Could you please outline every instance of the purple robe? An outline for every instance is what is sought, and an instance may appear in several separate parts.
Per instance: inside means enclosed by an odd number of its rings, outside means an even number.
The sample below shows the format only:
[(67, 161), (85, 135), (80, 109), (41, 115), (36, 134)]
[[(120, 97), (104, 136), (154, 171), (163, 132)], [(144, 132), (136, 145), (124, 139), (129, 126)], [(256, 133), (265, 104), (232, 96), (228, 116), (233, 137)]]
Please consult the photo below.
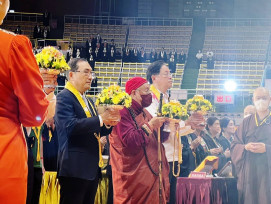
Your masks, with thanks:
[[(147, 111), (143, 110), (142, 106), (133, 100), (131, 108), (135, 114), (135, 119), (139, 128), (138, 130), (132, 117), (127, 108), (120, 111), (121, 119), (117, 126), (114, 127), (112, 132), (109, 136), (110, 146), (110, 163), (112, 167), (112, 174), (114, 190), (114, 204), (132, 204), (159, 203), (159, 177), (151, 171), (150, 166), (157, 174), (158, 170), (158, 153), (157, 130), (154, 129), (152, 134), (148, 135), (141, 129), (142, 125), (148, 123), (152, 117)], [(166, 158), (164, 146), (161, 143), (162, 174), (162, 203), (165, 204), (168, 199), (169, 201), (169, 180), (168, 176), (169, 172), (169, 166)], [(161, 142), (168, 138), (169, 134), (161, 131)], [(145, 147), (145, 154), (143, 147)]]
[[(237, 186), (239, 194), (239, 203), (252, 204), (270, 204), (271, 202), (271, 123), (271, 118), (269, 117), (262, 125), (257, 127), (254, 114), (244, 119), (244, 120), (236, 132), (234, 140), (231, 146), (231, 157), (233, 162), (237, 177), (238, 181)], [(254, 153), (245, 150), (245, 145), (250, 142), (260, 142), (265, 143), (266, 147), (266, 153)]]

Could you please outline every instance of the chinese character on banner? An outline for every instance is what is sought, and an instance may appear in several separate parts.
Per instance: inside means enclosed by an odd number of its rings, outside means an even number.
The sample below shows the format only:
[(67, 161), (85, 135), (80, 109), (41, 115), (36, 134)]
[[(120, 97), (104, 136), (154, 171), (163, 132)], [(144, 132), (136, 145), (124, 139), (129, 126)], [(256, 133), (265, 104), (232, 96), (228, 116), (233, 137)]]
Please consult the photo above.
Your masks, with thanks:
[(221, 104), (234, 104), (234, 95), (227, 95), (229, 94), (225, 95), (221, 94), (217, 94), (217, 96), (215, 93), (214, 103)]
[(223, 96), (217, 96), (216, 100), (217, 100), (218, 103), (222, 103), (223, 101)]
[(232, 96), (226, 96), (226, 103), (231, 103), (232, 101)]

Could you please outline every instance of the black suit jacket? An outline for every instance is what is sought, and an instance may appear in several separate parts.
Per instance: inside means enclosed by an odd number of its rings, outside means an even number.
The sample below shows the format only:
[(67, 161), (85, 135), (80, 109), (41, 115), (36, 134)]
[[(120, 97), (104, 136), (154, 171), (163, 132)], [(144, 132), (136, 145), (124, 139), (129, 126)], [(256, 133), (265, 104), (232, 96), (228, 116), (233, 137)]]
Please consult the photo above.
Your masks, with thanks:
[[(55, 119), (55, 123), (58, 136), (59, 149), (58, 154), (58, 176), (71, 177), (79, 178), (89, 180), (94, 180), (97, 175), (100, 171), (100, 168), (98, 167), (99, 155), (99, 151), (98, 142), (94, 134), (101, 133), (101, 136), (109, 134), (113, 129), (108, 129), (104, 126), (100, 128), (100, 121), (98, 116), (94, 116), (94, 110), (91, 109), (92, 118), (87, 118), (85, 113), (83, 109), (75, 96), (68, 90), (64, 88), (57, 96)], [(93, 101), (90, 101), (93, 106), (94, 107)], [(90, 109), (92, 107), (89, 105)]]

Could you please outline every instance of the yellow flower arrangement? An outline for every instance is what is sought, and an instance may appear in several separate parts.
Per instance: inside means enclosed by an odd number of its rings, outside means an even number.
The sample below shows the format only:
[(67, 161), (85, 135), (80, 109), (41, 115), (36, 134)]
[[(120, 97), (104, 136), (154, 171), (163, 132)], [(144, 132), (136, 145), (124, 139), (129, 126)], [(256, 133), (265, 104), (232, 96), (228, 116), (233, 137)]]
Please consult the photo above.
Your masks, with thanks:
[(66, 62), (66, 61), (62, 53), (58, 50), (53, 47), (47, 46), (48, 47), (44, 47), (41, 52), (35, 55), (37, 63), (40, 68), (51, 69), (62, 71), (65, 71), (70, 69), (70, 68)]
[(170, 101), (170, 102), (163, 105), (162, 108), (162, 116), (174, 119), (178, 119), (185, 120), (188, 118), (187, 110), (186, 107), (179, 102), (177, 101)]
[(187, 110), (187, 111), (192, 112), (201, 112), (205, 114), (206, 112), (211, 111), (212, 111), (213, 108), (211, 102), (209, 100), (205, 99), (204, 98), (204, 97), (200, 95), (196, 95), (191, 99), (187, 100), (186, 104)]
[(107, 88), (103, 89), (102, 91), (98, 96), (96, 100), (96, 106), (105, 104), (110, 105), (123, 105), (128, 108), (131, 106), (132, 100), (132, 99), (126, 92), (122, 91), (120, 87), (116, 85), (112, 85)]

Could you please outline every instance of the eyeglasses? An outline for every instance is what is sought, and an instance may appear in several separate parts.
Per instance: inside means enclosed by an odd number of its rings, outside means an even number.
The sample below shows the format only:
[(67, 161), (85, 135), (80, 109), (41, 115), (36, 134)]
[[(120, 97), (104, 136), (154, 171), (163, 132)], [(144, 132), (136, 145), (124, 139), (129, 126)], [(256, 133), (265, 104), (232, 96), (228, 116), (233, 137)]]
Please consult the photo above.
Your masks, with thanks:
[(168, 77), (172, 77), (174, 75), (171, 73), (167, 73), (169, 74), (159, 74), (165, 78)]
[(75, 71), (78, 72), (82, 73), (86, 76), (90, 76), (91, 75), (94, 79), (95, 75), (95, 72), (87, 71), (89, 70), (86, 70), (82, 71)]

